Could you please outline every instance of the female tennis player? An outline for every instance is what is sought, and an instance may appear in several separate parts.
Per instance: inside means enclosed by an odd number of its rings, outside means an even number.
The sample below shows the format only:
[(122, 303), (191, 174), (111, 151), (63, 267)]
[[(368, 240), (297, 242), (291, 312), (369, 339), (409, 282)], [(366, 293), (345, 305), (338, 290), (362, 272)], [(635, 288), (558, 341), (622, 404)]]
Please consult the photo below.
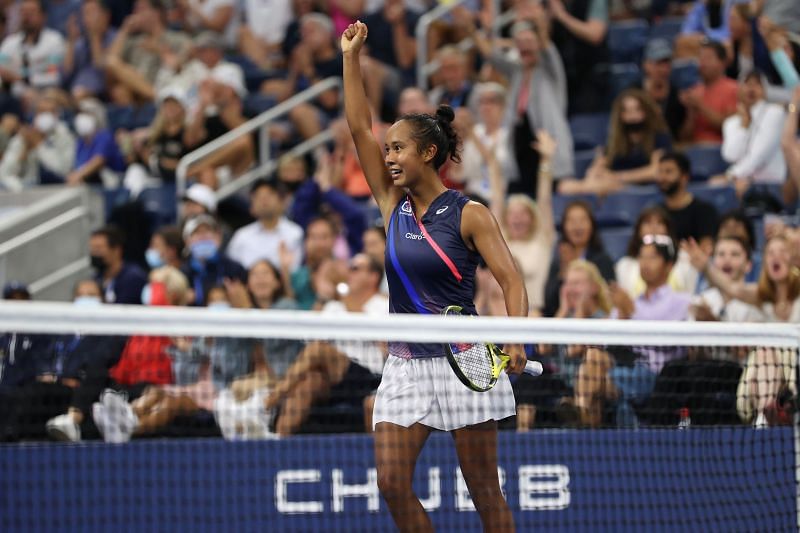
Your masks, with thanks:
[[(523, 282), (495, 220), (487, 208), (442, 185), (437, 172), (448, 158), (458, 162), (458, 138), (451, 124), (455, 113), (447, 106), (440, 107), (435, 116), (414, 114), (401, 117), (387, 132), (383, 151), (372, 134), (371, 118), (360, 69), (359, 53), (367, 37), (367, 26), (359, 21), (347, 28), (340, 39), (344, 60), (344, 92), (346, 117), (364, 173), (385, 221), (387, 237), (386, 269), (390, 293), (390, 310), (394, 313), (438, 314), (449, 305), (458, 305), (470, 314), (476, 314), (473, 301), (475, 272), (480, 256), (484, 259), (502, 288), (509, 317), (527, 315), (527, 297)], [(462, 384), (448, 365), (442, 344), (390, 343), (389, 354), (374, 406), (375, 449), (379, 488), (400, 531), (432, 531), (431, 522), (411, 487), (416, 460), (432, 429), (452, 432), (463, 476), (486, 531), (514, 531), (513, 517), (501, 493), (497, 471), (497, 421), (515, 413), (514, 399), (509, 380), (505, 373), (490, 392), (473, 392)], [(521, 345), (506, 346), (505, 350), (511, 357), (507, 372), (521, 373), (527, 360)]]

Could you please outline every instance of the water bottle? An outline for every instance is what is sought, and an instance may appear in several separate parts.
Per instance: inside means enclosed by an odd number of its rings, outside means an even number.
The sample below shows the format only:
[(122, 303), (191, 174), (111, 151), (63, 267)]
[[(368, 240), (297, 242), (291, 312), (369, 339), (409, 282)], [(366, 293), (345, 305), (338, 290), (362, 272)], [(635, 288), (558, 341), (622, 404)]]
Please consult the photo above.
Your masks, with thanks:
[(679, 420), (678, 429), (684, 430), (691, 428), (691, 423), (690, 412), (688, 408), (684, 407), (679, 410)]

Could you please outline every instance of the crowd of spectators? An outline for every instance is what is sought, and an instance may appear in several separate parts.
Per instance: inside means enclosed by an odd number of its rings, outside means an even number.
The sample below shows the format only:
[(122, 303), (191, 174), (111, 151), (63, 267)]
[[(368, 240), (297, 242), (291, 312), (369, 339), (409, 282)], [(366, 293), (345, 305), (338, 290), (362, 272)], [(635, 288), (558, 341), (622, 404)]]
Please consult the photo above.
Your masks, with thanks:
[[(445, 183), (488, 205), (497, 218), (526, 282), (531, 317), (800, 322), (800, 232), (792, 215), (800, 186), (800, 141), (797, 134), (800, 99), (800, 9), (795, 0), (696, 0), (692, 1), (526, 0), (499, 2), (513, 16), (502, 26), (492, 0), (466, 2), (429, 28), (427, 56), (436, 61), (427, 92), (416, 85), (416, 29), (420, 16), (438, 2), (419, 0), (264, 0), (260, 2), (224, 0), (20, 0), (4, 6), (0, 42), (0, 187), (13, 192), (37, 185), (87, 185), (128, 194), (129, 201), (108, 211), (110, 225), (91, 233), (88, 250), (96, 277), (75, 287), (75, 304), (103, 303), (388, 313), (387, 287), (383, 270), (385, 235), (342, 118), (341, 94), (332, 88), (271, 124), (267, 136), (243, 135), (187, 168), (189, 184), (172, 221), (135, 207), (147, 188), (174, 190), (179, 159), (320, 80), (342, 74), (338, 35), (352, 21), (362, 19), (371, 29), (362, 69), (379, 136), (396, 117), (450, 104), (463, 145), (462, 163), (446, 163), (440, 174)], [(386, 347), (379, 344), (133, 337), (126, 339), (8, 335), (3, 336), (0, 394), (13, 398), (0, 414), (1, 437), (78, 439), (97, 430), (114, 443), (161, 430), (180, 418), (213, 414), (226, 437), (241, 438), (301, 432), (320, 406), (341, 403), (367, 413)], [(707, 408), (702, 399), (665, 400), (677, 376), (690, 375), (692, 366), (719, 360), (738, 369), (724, 391), (731, 401), (708, 408), (761, 427), (787, 421), (797, 390), (793, 355), (772, 349), (724, 352), (573, 346), (534, 346), (531, 354), (545, 362), (545, 376), (517, 380), (520, 430), (543, 425), (672, 424), (680, 407)], [(245, 195), (219, 199), (216, 190), (256, 166), (262, 141), (277, 155), (328, 128), (335, 140), (304, 156), (281, 156), (274, 176), (257, 179)], [(484, 268), (479, 273), (475, 303), (483, 315), (505, 314), (496, 282)], [(23, 285), (12, 285), (4, 296), (30, 298)], [(37, 401), (47, 406), (42, 415), (21, 408)]]

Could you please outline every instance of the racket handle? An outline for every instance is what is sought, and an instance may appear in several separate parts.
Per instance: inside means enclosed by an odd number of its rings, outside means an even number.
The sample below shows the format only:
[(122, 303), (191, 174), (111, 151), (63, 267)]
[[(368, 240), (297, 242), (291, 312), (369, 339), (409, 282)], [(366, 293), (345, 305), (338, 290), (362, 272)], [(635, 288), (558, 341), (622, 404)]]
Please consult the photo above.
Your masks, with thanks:
[(540, 376), (543, 372), (543, 367), (541, 363), (537, 361), (528, 360), (524, 369), (524, 372), (532, 375), (533, 376)]

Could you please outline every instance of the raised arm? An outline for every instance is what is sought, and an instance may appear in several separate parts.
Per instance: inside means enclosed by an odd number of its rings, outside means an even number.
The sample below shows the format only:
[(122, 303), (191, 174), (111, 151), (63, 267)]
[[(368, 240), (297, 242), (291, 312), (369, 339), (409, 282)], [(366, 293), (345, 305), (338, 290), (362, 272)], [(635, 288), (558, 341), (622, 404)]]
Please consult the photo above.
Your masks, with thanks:
[(754, 306), (760, 306), (760, 302), (758, 298), (756, 285), (733, 281), (725, 274), (714, 266), (710, 260), (709, 256), (697, 242), (692, 237), (688, 241), (681, 242), (681, 248), (688, 252), (692, 264), (695, 269), (705, 275), (711, 285), (715, 286), (726, 296)]
[(372, 123), (370, 110), (364, 87), (359, 60), (359, 53), (367, 37), (368, 27), (359, 21), (348, 26), (341, 38), (341, 45), (343, 56), (343, 72), (345, 116), (355, 145), (360, 162), (369, 186), (385, 220), (388, 221), (391, 211), (399, 200), (402, 192), (393, 185), (384, 161), (383, 151), (372, 133)]
[(552, 190), (553, 186), (552, 171), (552, 162), (557, 149), (557, 142), (546, 130), (540, 129), (537, 133), (537, 139), (533, 147), (538, 151), (540, 158), (538, 173), (536, 200), (538, 204), (540, 220), (538, 222), (539, 229), (551, 244), (556, 240), (556, 230), (552, 204)]
[(781, 143), (790, 178), (794, 179), (796, 185), (800, 190), (800, 141), (797, 140), (798, 120), (800, 101), (800, 85), (794, 89), (792, 100), (784, 124)]

